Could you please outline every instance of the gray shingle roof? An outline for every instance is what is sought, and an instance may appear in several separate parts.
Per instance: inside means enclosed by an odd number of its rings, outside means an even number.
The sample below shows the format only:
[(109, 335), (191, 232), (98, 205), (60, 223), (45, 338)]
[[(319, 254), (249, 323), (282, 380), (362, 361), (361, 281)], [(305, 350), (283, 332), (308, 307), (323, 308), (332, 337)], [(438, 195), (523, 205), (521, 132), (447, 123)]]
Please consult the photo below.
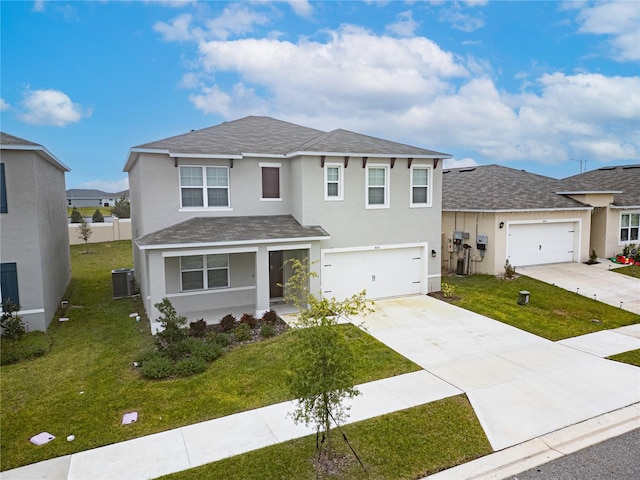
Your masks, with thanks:
[(14, 145), (35, 146), (42, 146), (38, 144), (3, 132), (0, 132), (0, 144), (5, 145)]
[(328, 132), (297, 125), (268, 117), (250, 116), (218, 125), (134, 147), (136, 149), (149, 149), (168, 150), (171, 154), (184, 153), (214, 154), (240, 156), (244, 153), (252, 153), (285, 155), (300, 151), (311, 152), (325, 152), (373, 154), (385, 154), (402, 156), (419, 155), (447, 157), (450, 155), (385, 140), (340, 129)]
[(569, 177), (562, 180), (562, 189), (565, 191), (621, 191), (623, 192), (614, 194), (614, 204), (618, 206), (640, 206), (640, 164), (633, 165), (605, 167)]
[(584, 204), (567, 197), (554, 193), (563, 189), (561, 181), (556, 179), (497, 165), (488, 165), (472, 167), (443, 170), (443, 210), (497, 211), (513, 210), (585, 208)]
[(329, 236), (320, 226), (303, 226), (290, 215), (277, 215), (273, 216), (212, 217), (196, 217), (144, 236), (136, 240), (137, 244), (141, 247), (157, 247), (165, 245), (190, 244), (222, 244), (242, 242), (257, 242), (326, 237), (328, 240)]
[(116, 194), (104, 192), (100, 190), (94, 189), (67, 189), (66, 192), (66, 199), (80, 198), (84, 199), (91, 198), (97, 198), (112, 197)]

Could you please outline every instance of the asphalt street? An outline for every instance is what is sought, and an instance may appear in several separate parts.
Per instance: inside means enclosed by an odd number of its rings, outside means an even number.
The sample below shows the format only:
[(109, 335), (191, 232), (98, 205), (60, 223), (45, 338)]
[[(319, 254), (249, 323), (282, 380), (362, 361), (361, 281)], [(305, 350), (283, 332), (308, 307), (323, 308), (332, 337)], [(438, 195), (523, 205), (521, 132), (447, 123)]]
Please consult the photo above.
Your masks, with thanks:
[(612, 438), (603, 442), (513, 476), (508, 480), (626, 480), (636, 480), (640, 478), (640, 428), (619, 436)]

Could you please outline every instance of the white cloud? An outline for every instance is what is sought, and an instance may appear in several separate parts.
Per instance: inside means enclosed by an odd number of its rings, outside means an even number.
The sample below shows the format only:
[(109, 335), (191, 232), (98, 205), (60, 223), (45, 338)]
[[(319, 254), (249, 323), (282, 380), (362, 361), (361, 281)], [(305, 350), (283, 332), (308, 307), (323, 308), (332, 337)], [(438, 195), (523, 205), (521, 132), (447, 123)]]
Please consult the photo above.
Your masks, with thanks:
[[(441, 9), (439, 15), (439, 21), (450, 23), (453, 28), (466, 32), (472, 32), (481, 28), (486, 24), (481, 14), (472, 15), (463, 12), (462, 6), (457, 2), (453, 2), (446, 8)], [(481, 5), (481, 2), (477, 4)]]
[(99, 180), (84, 182), (79, 184), (77, 188), (84, 189), (95, 189), (103, 191), (109, 193), (117, 193), (129, 189), (129, 183), (128, 176), (119, 180), (114, 181), (108, 180)]
[(445, 169), (458, 168), (471, 167), (479, 165), (474, 159), (469, 157), (464, 157), (466, 158), (458, 159), (454, 158), (444, 159), (444, 164), (443, 168)]
[(27, 90), (21, 103), (21, 112), (18, 117), (26, 123), (37, 125), (51, 125), (61, 127), (80, 121), (83, 118), (88, 117), (92, 114), (92, 110), (72, 102), (70, 98), (62, 91), (51, 89), (43, 90)]
[(171, 23), (157, 22), (153, 25), (153, 29), (157, 32), (161, 34), (165, 41), (188, 41), (198, 38), (198, 32), (191, 32), (191, 27), (192, 15), (184, 13), (174, 18)]
[(589, 5), (580, 10), (577, 18), (581, 25), (578, 32), (585, 34), (604, 35), (609, 37), (607, 41), (615, 60), (623, 62), (640, 60), (640, 6), (640, 2), (634, 1), (616, 1), (612, 2), (600, 2), (593, 5)]
[(398, 20), (394, 23), (391, 24), (386, 27), (386, 31), (395, 35), (403, 37), (412, 37), (419, 26), (419, 22), (415, 21), (413, 17), (412, 11), (408, 10), (409, 11), (401, 12), (398, 16)]
[(288, 2), (291, 7), (297, 15), (306, 18), (310, 18), (314, 11), (313, 7), (308, 0), (289, 0)]
[(43, 0), (36, 0), (33, 5), (32, 10), (35, 12), (44, 12), (45, 10), (45, 1)]
[(5, 99), (0, 98), (0, 111), (4, 111), (9, 110), (11, 109), (11, 105), (4, 100)]

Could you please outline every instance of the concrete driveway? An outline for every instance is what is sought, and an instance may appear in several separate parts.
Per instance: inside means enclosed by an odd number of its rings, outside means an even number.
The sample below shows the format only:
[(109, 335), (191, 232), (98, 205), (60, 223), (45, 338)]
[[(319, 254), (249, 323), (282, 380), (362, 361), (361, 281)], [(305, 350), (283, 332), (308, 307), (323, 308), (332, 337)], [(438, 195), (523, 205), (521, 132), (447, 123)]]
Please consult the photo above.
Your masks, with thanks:
[(553, 342), (427, 296), (415, 296), (376, 301), (374, 314), (352, 320), (356, 324), (362, 323), (371, 335), (419, 365), (442, 381), (464, 391), (472, 404), (494, 450), (499, 450), (640, 401), (640, 368), (607, 360), (572, 347)]
[(640, 279), (613, 272), (610, 268), (621, 266), (605, 260), (598, 264), (590, 265), (579, 263), (569, 263), (524, 267), (519, 268), (516, 272), (588, 297), (604, 303), (636, 313), (640, 315)]

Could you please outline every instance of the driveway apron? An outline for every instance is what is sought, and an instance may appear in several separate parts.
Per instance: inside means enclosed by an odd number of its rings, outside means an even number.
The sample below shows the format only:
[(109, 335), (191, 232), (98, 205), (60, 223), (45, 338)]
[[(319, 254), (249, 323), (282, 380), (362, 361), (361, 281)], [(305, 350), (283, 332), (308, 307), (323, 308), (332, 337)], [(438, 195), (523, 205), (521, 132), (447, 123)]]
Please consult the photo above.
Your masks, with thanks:
[(640, 315), (640, 279), (611, 271), (610, 268), (619, 267), (606, 260), (598, 264), (588, 265), (581, 263), (567, 263), (524, 267), (518, 268), (518, 273), (525, 275), (596, 300)]
[(437, 377), (466, 393), (494, 450), (499, 450), (640, 401), (640, 368), (608, 360), (540, 337), (427, 296), (415, 296), (376, 301), (374, 314), (352, 320), (354, 324), (362, 324), (370, 334)]

